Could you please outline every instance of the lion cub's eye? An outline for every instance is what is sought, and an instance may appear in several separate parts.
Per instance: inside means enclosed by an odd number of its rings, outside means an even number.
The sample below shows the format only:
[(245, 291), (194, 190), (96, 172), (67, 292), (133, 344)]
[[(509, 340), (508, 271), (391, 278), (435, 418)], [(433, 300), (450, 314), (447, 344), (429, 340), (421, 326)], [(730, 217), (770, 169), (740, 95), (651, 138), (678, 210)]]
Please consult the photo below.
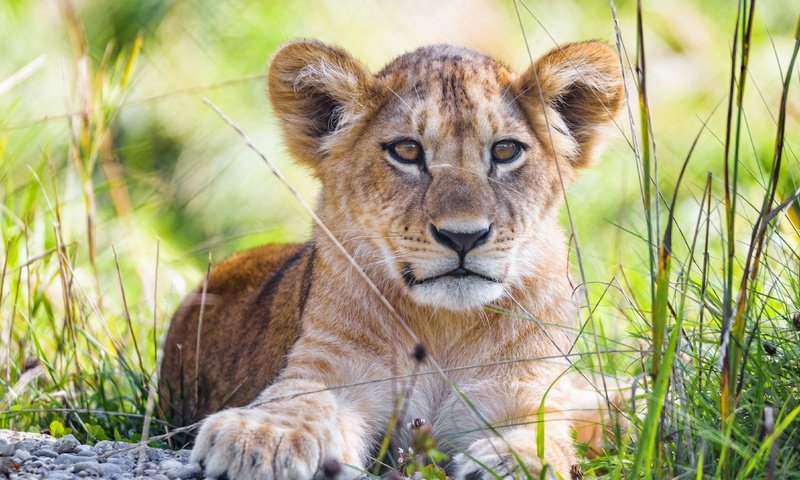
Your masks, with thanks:
[(492, 161), (496, 163), (509, 163), (516, 159), (524, 148), (519, 142), (512, 140), (502, 140), (494, 143), (491, 148)]
[(385, 146), (385, 147), (393, 158), (400, 163), (411, 164), (420, 163), (423, 159), (423, 151), (422, 147), (418, 142), (411, 140), (401, 140), (390, 144)]

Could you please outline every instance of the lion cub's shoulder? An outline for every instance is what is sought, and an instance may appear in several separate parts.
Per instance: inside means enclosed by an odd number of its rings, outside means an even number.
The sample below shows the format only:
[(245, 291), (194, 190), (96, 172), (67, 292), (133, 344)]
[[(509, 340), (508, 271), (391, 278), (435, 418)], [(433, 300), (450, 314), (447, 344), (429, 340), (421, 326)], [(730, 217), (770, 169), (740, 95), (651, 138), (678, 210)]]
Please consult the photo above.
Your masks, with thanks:
[(302, 307), (311, 285), (310, 272), (314, 254), (311, 244), (262, 246), (233, 255), (212, 269), (205, 287), (204, 282), (186, 298), (173, 317), (165, 343), (160, 383), (162, 406), (169, 419), (178, 425), (192, 423), (224, 407), (239, 406), (248, 402), (276, 377), (282, 368), (286, 355), (299, 336)]

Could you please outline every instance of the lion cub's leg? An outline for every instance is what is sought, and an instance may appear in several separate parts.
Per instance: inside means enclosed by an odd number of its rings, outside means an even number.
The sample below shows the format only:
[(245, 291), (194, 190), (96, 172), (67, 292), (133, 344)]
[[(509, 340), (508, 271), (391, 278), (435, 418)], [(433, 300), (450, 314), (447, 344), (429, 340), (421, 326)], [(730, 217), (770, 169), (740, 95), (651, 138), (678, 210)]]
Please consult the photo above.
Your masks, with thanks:
[(564, 478), (569, 479), (571, 470), (577, 462), (576, 452), (568, 425), (554, 421), (546, 425), (544, 439), (544, 456), (540, 457), (537, 450), (537, 430), (535, 424), (502, 431), (502, 437), (483, 438), (472, 443), (465, 453), (459, 454), (455, 457), (455, 479), (486, 480), (499, 478), (510, 479), (527, 478), (526, 471), (538, 479), (546, 463), (551, 472), (556, 472)]
[[(492, 405), (488, 407), (490, 414), (486, 416), (494, 424), (499, 435), (487, 434), (469, 444), (464, 452), (454, 457), (454, 478), (460, 480), (494, 479), (499, 478), (509, 479), (526, 478), (528, 473), (537, 479), (546, 466), (549, 471), (569, 480), (572, 468), (577, 462), (577, 455), (571, 432), (571, 425), (559, 408), (567, 399), (559, 392), (548, 390), (547, 385), (497, 385), (492, 391), (504, 392), (503, 397), (495, 397)], [(544, 414), (544, 428), (540, 431), (538, 409), (545, 393), (547, 397)], [(539, 452), (539, 435), (543, 432), (543, 452)]]
[[(390, 408), (391, 402), (383, 402), (380, 395), (370, 395), (358, 389), (329, 389), (329, 387), (371, 377), (370, 373), (358, 368), (350, 359), (337, 357), (318, 345), (311, 347), (301, 339), (280, 379), (268, 388), (250, 406), (225, 410), (207, 418), (200, 429), (191, 459), (204, 465), (206, 476), (220, 477), (224, 475), (231, 479), (308, 479), (320, 472), (325, 461), (331, 459), (343, 463), (339, 478), (352, 478), (361, 474), (367, 456), (373, 425), (385, 425), (383, 403), (387, 403), (385, 411)], [(314, 359), (339, 359), (336, 363), (328, 360), (324, 368)], [(364, 399), (371, 401), (367, 405), (356, 403)]]
[[(590, 456), (603, 451), (605, 441), (613, 436), (615, 431), (625, 432), (627, 424), (625, 405), (629, 397), (628, 391), (611, 378), (607, 378), (604, 385), (601, 378), (587, 378), (578, 374), (560, 376), (555, 385), (539, 383), (496, 384), (491, 388), (491, 392), (505, 392), (503, 396), (491, 395), (492, 403), (483, 405), (500, 435), (480, 438), (469, 444), (465, 452), (455, 457), (455, 479), (526, 478), (526, 472), (537, 477), (546, 466), (563, 478), (570, 479), (577, 470), (578, 461), (575, 441), (588, 444)], [(544, 423), (541, 429), (539, 409), (544, 397)], [(539, 436), (543, 433), (543, 452), (539, 452)], [(605, 390), (610, 397), (606, 401)]]
[(226, 410), (210, 416), (203, 422), (191, 459), (203, 464), (207, 476), (217, 477), (226, 476), (231, 479), (310, 479), (321, 470), (326, 459), (335, 459), (354, 468), (343, 467), (340, 478), (356, 477), (361, 469), (368, 450), (365, 415), (357, 412), (319, 382), (297, 379), (285, 379), (269, 387), (251, 406)]

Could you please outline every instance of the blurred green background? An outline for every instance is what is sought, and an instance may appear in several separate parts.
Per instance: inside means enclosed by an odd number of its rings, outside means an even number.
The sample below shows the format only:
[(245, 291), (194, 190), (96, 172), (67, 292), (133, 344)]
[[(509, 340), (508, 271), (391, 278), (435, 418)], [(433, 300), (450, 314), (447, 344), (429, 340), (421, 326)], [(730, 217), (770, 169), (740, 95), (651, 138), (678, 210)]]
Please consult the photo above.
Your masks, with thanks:
[[(6, 405), (13, 404), (10, 387), (19, 383), (27, 357), (49, 358), (50, 378), (71, 394), (76, 386), (52, 372), (60, 368), (53, 357), (66, 328), (61, 319), (69, 309), (98, 343), (98, 355), (116, 355), (134, 362), (129, 332), (138, 332), (144, 372), (153, 369), (157, 341), (178, 301), (201, 280), (209, 260), (216, 262), (235, 251), (269, 242), (300, 242), (309, 238), (310, 219), (266, 167), (200, 99), (205, 96), (229, 114), (282, 170), (307, 199), (313, 199), (319, 186), (286, 155), (265, 91), (264, 76), (270, 55), (283, 43), (296, 38), (315, 38), (344, 47), (375, 71), (399, 54), (429, 43), (455, 43), (492, 55), (520, 71), (530, 63), (525, 38), (535, 58), (560, 43), (596, 38), (616, 43), (610, 3), (600, 0), (526, 1), (495, 0), (387, 1), (109, 0), (57, 1), (2, 0), (0, 10), (0, 218), (5, 286), (0, 292), (0, 364), (5, 366)], [(736, 4), (733, 0), (643, 1), (649, 96), (658, 163), (658, 184), (666, 201), (671, 198), (678, 172), (692, 142), (708, 120), (683, 184), (676, 214), (679, 226), (693, 230), (707, 173), (711, 172), (715, 202), (711, 251), (718, 256), (724, 213), (719, 210), (726, 108)], [(621, 114), (607, 153), (570, 188), (568, 195), (573, 224), (592, 301), (598, 301), (608, 289), (648, 290), (649, 274), (640, 186), (628, 113)], [(752, 218), (760, 203), (775, 140), (775, 117), (798, 10), (796, 0), (759, 0), (752, 42), (740, 189), (742, 218)], [(800, 167), (796, 153), (800, 139), (800, 98), (795, 87), (789, 102), (784, 183), (779, 193), (785, 197), (797, 187)], [(637, 326), (648, 304), (637, 304), (637, 313), (623, 310), (624, 300), (601, 302), (598, 318), (609, 337), (624, 337)], [(635, 120), (639, 119), (631, 69), (635, 53), (635, 1), (616, 1)], [(92, 110), (92, 133), (97, 156), (89, 167), (79, 167), (73, 139), (81, 136), (81, 112), (88, 104)], [(87, 178), (95, 195), (96, 267), (90, 262), (86, 203), (80, 191)], [(71, 289), (79, 300), (63, 299), (64, 266), (53, 253), (62, 243), (66, 248)], [(124, 88), (120, 77), (140, 35), (142, 48)], [(88, 62), (80, 63), (81, 38), (85, 38)], [(742, 242), (747, 242), (749, 224), (742, 222)], [(797, 235), (788, 235), (790, 249), (797, 247)], [(686, 249), (682, 229), (676, 249)], [(787, 220), (780, 229), (796, 232)], [(29, 75), (15, 76), (27, 64)], [(573, 263), (579, 279), (573, 239)], [(722, 272), (709, 273), (718, 282)]]
[[(265, 92), (263, 76), (270, 55), (280, 44), (295, 38), (314, 38), (341, 45), (376, 70), (399, 54), (428, 43), (454, 43), (490, 54), (521, 71), (529, 60), (513, 2), (504, 0), (436, 1), (216, 1), (96, 0), (75, 2), (87, 35), (92, 64), (96, 69), (110, 44), (114, 54), (128, 51), (139, 32), (145, 37), (132, 82), (114, 125), (110, 161), (117, 166), (130, 206), (130, 218), (120, 223), (102, 168), (96, 171), (100, 262), (110, 260), (112, 242), (125, 262), (142, 262), (141, 269), (153, 269), (156, 238), (161, 239), (165, 262), (173, 262), (179, 273), (173, 279), (181, 292), (197, 281), (210, 253), (215, 261), (234, 251), (267, 242), (303, 241), (309, 235), (309, 219), (240, 139), (199, 99), (204, 95), (232, 116), (310, 199), (318, 187), (286, 157)], [(10, 1), (0, 5), (0, 80), (43, 54), (43, 66), (25, 81), (0, 98), (0, 137), (7, 146), (0, 172), (5, 197), (33, 179), (30, 170), (45, 154), (56, 168), (68, 240), (82, 241), (84, 215), (76, 179), (68, 164), (68, 115), (81, 109), (75, 94), (75, 60), (58, 1)], [(651, 106), (662, 182), (670, 195), (676, 172), (703, 121), (726, 96), (735, 2), (671, 0), (644, 3)], [(622, 259), (630, 269), (635, 240), (625, 229), (639, 232), (640, 198), (628, 120), (624, 114), (617, 119), (620, 129), (598, 168), (585, 173), (569, 194), (589, 279), (604, 282)], [(764, 97), (747, 110), (754, 151), (768, 151), (774, 141), (771, 116), (779, 101), (780, 69), (776, 57), (787, 58), (793, 25), (792, 0), (767, 0), (759, 3), (751, 81)], [(614, 42), (613, 21), (608, 1), (520, 2), (520, 15), (534, 57), (560, 43), (593, 38)], [(721, 164), (720, 138), (726, 109), (718, 108), (704, 137), (687, 185), (701, 189), (706, 171)], [(633, 1), (617, 2), (624, 43), (634, 48)], [(792, 143), (797, 143), (797, 103), (790, 112)], [(46, 189), (52, 180), (42, 179)]]

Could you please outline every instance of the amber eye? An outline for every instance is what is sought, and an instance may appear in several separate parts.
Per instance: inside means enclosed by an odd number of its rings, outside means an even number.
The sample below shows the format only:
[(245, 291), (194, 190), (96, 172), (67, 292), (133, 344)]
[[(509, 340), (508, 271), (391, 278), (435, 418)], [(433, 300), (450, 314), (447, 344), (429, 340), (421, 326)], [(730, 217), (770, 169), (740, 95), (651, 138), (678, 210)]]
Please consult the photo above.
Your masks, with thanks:
[(423, 151), (422, 147), (418, 142), (411, 140), (401, 140), (384, 147), (387, 149), (394, 159), (401, 163), (411, 164), (421, 162), (423, 159)]
[(517, 158), (522, 150), (522, 146), (519, 142), (511, 140), (501, 140), (493, 144), (491, 149), (492, 161), (496, 163), (509, 163)]

